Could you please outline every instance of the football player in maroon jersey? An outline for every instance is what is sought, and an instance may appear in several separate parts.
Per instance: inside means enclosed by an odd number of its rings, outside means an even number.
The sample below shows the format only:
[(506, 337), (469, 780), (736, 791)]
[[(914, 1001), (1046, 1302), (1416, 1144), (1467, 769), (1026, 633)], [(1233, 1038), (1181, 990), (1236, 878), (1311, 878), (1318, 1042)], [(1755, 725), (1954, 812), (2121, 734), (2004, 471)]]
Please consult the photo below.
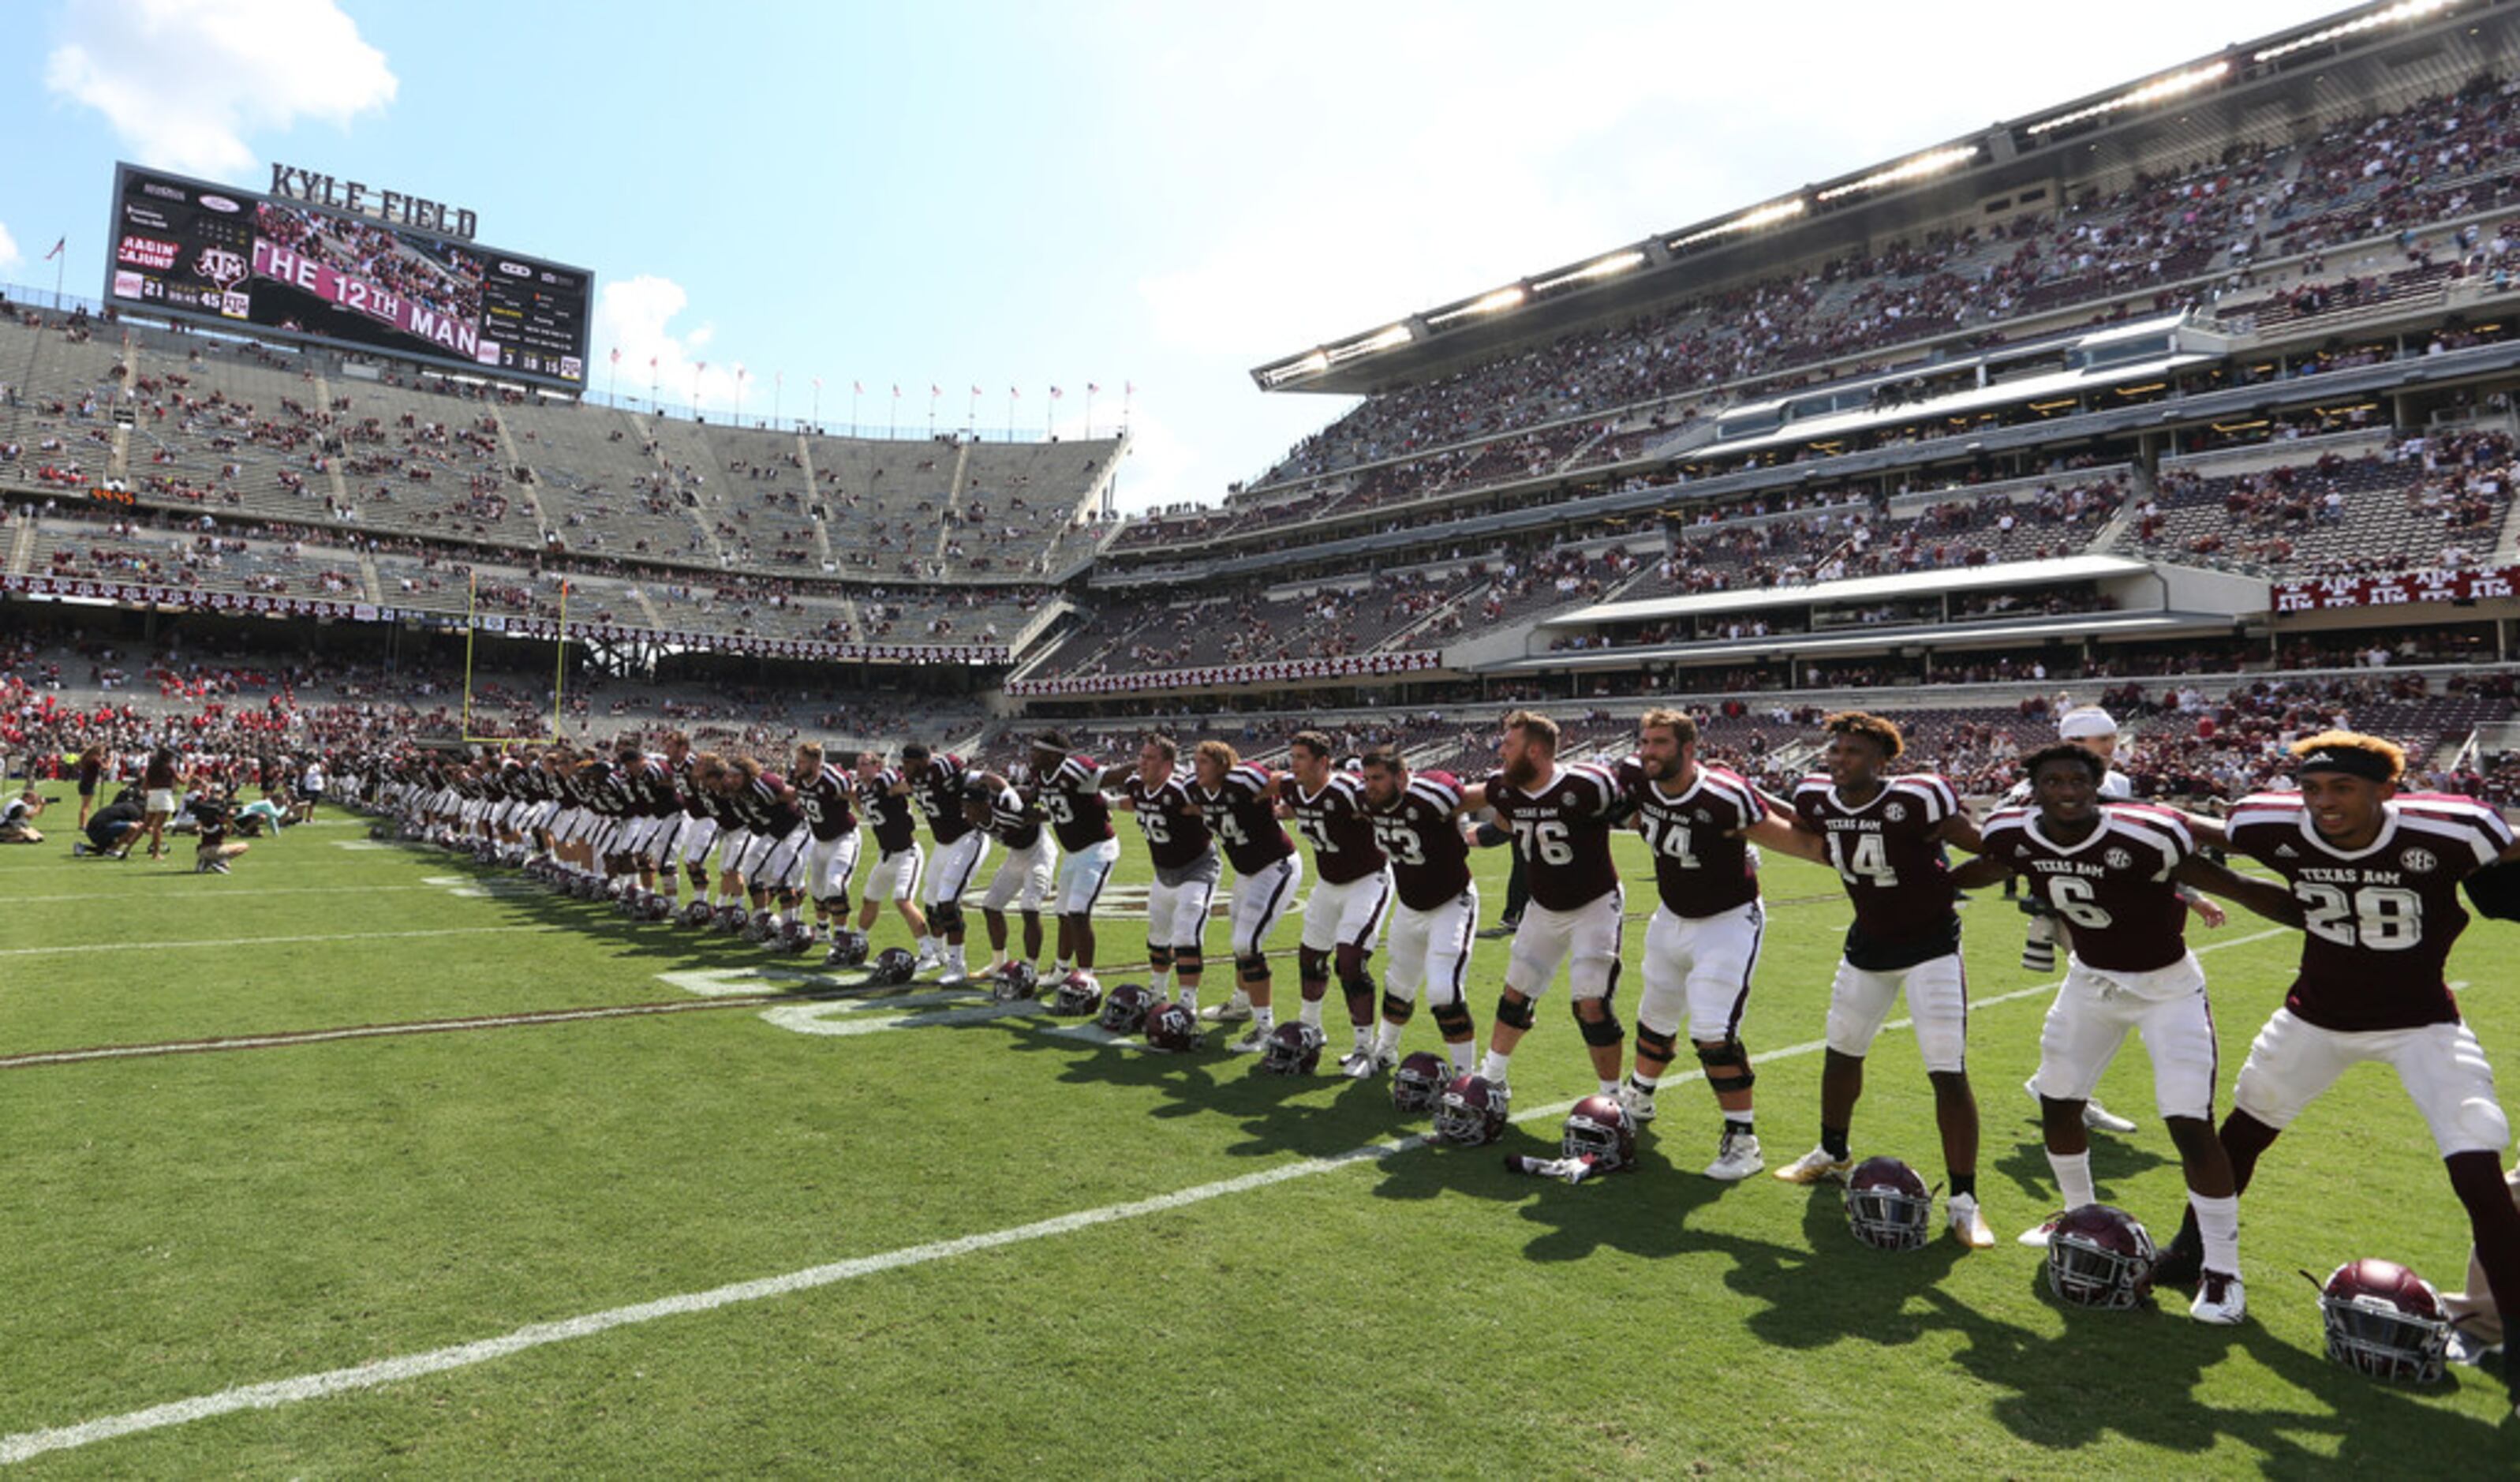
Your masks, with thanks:
[(982, 913), (992, 951), (986, 976), (994, 981), (1007, 966), (1009, 931), (1005, 914), (1011, 905), (1021, 913), (1023, 923), (1022, 965), (1037, 966), (1044, 940), (1041, 908), (1050, 898), (1058, 856), (1057, 844), (1045, 829), (1042, 815), (999, 773), (967, 770), (962, 774), (964, 817), (975, 830), (983, 830), (1005, 848), (1000, 863), (983, 898)]
[(1609, 770), (1586, 762), (1562, 767), (1556, 761), (1558, 726), (1545, 715), (1519, 709), (1505, 718), (1499, 770), (1469, 791), (1468, 806), (1492, 809), (1508, 831), (1529, 875), (1531, 898), (1514, 937), (1488, 1051), (1478, 1073), (1498, 1096), (1507, 1093), (1510, 1056), (1534, 1021), (1534, 1003), (1566, 965), (1574, 1012), (1603, 1096), (1618, 1092), (1626, 1032), (1612, 1010), (1623, 939), (1623, 892), (1610, 853), (1609, 834), (1624, 806), (1623, 789)]
[(1033, 738), (1030, 758), (1035, 803), (1050, 822), (1060, 855), (1057, 868), (1058, 913), (1058, 958), (1052, 985), (1091, 976), (1098, 958), (1092, 911), (1117, 863), (1120, 849), (1102, 791), (1103, 768), (1073, 747), (1062, 732), (1046, 731)]
[(1354, 1072), (1359, 1061), (1371, 1057), (1374, 1021), (1374, 984), (1368, 967), (1391, 901), (1392, 876), (1366, 811), (1361, 778), (1334, 767), (1331, 743), (1325, 734), (1307, 729), (1291, 738), (1288, 777), (1280, 793), (1287, 814), (1312, 847), (1316, 879), (1303, 907), (1303, 931), (1298, 953), (1302, 1022), (1316, 1035), (1322, 1032), (1323, 1006), (1334, 965), (1350, 1015), (1354, 1044), (1339, 1063), (1343, 1072)]
[[(2235, 1325), (2246, 1309), (2237, 1257), (2238, 1210), (2229, 1165), (2211, 1120), (2219, 1053), (2203, 970), (2185, 943), (2182, 884), (2214, 890), (2272, 919), (2298, 925), (2300, 909), (2280, 886), (2242, 877), (2196, 852), (2199, 843), (2220, 843), (2220, 828), (2164, 808), (2102, 800), (2108, 766), (2094, 751), (2069, 740), (2031, 752), (2023, 761), (2031, 805), (1998, 809), (1981, 829), (1985, 854), (1953, 872), (1954, 885), (1966, 890), (2019, 876), (2037, 900), (2070, 925), (2068, 971), (2044, 1023), (2038, 1074), (2045, 1144), (2066, 1211), (2096, 1202), (2085, 1113), (2092, 1090), (2131, 1030), (2140, 1032), (2153, 1064), (2157, 1105), (2182, 1160), (2192, 1210), (2215, 1236), (2210, 1271), (2189, 1310), (2199, 1321)], [(2024, 1244), (2044, 1245), (2055, 1220), (2023, 1235)]]
[(1947, 1211), (1952, 1231), (1969, 1248), (1990, 1248), (1995, 1239), (1978, 1206), (1974, 1177), (1980, 1133), (1977, 1106), (1965, 1068), (1966, 986), (1956, 899), (1944, 853), (1947, 844), (1977, 852), (1978, 831), (1947, 782), (1931, 774), (1889, 775), (1903, 742), (1896, 724), (1872, 714), (1851, 710), (1826, 717), (1825, 772), (1803, 780), (1794, 795), (1799, 852), (1835, 868), (1856, 910), (1830, 994), (1822, 1086), (1821, 1144), (1776, 1177), (1799, 1185), (1845, 1178), (1854, 1165), (1849, 1145), (1852, 1112), (1863, 1091), (1865, 1058), (1903, 990), (1935, 1099), (1950, 1187)]
[[(857, 769), (858, 807), (875, 837), (878, 858), (870, 871), (861, 896), (857, 931), (870, 934), (879, 915), (882, 902), (891, 901), (919, 944), (933, 940), (927, 921), (916, 899), (924, 859), (915, 831), (909, 783), (875, 750), (860, 753)], [(941, 959), (930, 953), (922, 953), (913, 971), (920, 974), (942, 966)]]
[[(2520, 857), (2520, 842), (2496, 809), (2464, 797), (2398, 792), (2406, 756), (2395, 743), (2353, 732), (2326, 732), (2292, 744), (2299, 793), (2261, 793), (2237, 803), (2226, 824), (2231, 846), (2282, 876), (2305, 913), (2301, 961), (2284, 1002), (2256, 1037), (2234, 1087), (2234, 1108), (2220, 1128), (2238, 1190), (2245, 1192), (2259, 1159), (2303, 1108), (2355, 1063), (2376, 1060), (2392, 1066), (2430, 1129), (2453, 1190), (2469, 1216), (2478, 1261), (2499, 1307), (2520, 1305), (2520, 1216), (2504, 1186), (2499, 1160), (2511, 1138), (2487, 1058), (2445, 980), (2446, 959), (2469, 920), (2457, 897), (2458, 882), (2486, 867)], [(2191, 1220), (2164, 1257), (2162, 1280), (2192, 1280), (2201, 1267), (2202, 1245)]]
[(1620, 769), (1637, 824), (1653, 856), (1658, 899), (1644, 938), (1635, 1066), (1620, 1099), (1640, 1122), (1653, 1119), (1655, 1089), (1675, 1056), (1683, 1018), (1723, 1118), (1717, 1156), (1704, 1174), (1725, 1183), (1747, 1178), (1766, 1166), (1755, 1132), (1752, 1066), (1738, 1033), (1767, 924), (1750, 841), (1793, 849), (1792, 825), (1738, 774), (1698, 762), (1696, 723), (1681, 711), (1656, 707), (1641, 717), (1636, 754)]
[(1266, 950), (1268, 936), (1293, 905), (1302, 881), (1302, 864), (1293, 842), (1275, 815), (1276, 782), (1265, 767), (1242, 761), (1231, 743), (1212, 739), (1198, 743), (1193, 754), (1194, 783), (1189, 789), (1190, 811), (1199, 816), (1237, 873), (1229, 911), (1238, 992), (1251, 1008), (1251, 1028), (1228, 1047), (1238, 1053), (1257, 1054), (1264, 1050), (1274, 1029), (1273, 981)]
[(1348, 1070), (1352, 1078), (1369, 1078), (1396, 1064), (1402, 1032), (1421, 992), (1442, 1037), (1455, 1075), (1469, 1073), (1474, 1057), (1474, 1025), (1463, 988), (1480, 906), (1467, 859), (1469, 844), (1463, 832), (1464, 789), (1456, 778), (1441, 771), (1411, 772), (1395, 747), (1368, 750), (1363, 759), (1364, 801), (1380, 846), (1390, 864), (1396, 894), (1379, 1023), (1370, 1059)]
[[(1168, 979), (1178, 973), (1178, 1001), (1196, 1015), (1203, 969), (1204, 934), (1223, 867), (1213, 838), (1178, 771), (1178, 745), (1169, 736), (1151, 735), (1143, 742), (1136, 768), (1126, 773), (1116, 765), (1105, 770), (1102, 786), (1128, 802), (1148, 848), (1155, 879), (1148, 889), (1148, 929), (1151, 988), (1158, 997), (1173, 996)], [(1221, 1017), (1236, 1019), (1250, 1017), (1246, 997), (1238, 1006), (1230, 1002)]]

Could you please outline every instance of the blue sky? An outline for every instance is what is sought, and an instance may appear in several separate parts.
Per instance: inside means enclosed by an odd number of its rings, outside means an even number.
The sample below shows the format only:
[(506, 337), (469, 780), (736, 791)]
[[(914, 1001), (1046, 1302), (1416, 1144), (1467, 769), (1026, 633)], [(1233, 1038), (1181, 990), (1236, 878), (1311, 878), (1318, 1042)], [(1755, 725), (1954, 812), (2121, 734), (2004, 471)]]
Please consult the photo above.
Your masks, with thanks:
[(820, 376), (823, 420), (846, 421), (852, 381), (866, 383), (859, 419), (881, 426), (898, 382), (902, 430), (924, 432), (932, 383), (941, 426), (962, 423), (976, 384), (982, 425), (1003, 427), (1012, 385), (1019, 427), (1082, 432), (1089, 382), (1097, 432), (1116, 423), (1126, 382), (1136, 450), (1120, 483), (1124, 506), (1216, 498), (1342, 410), (1336, 398), (1261, 396), (1245, 372), (1262, 361), (2140, 75), (2337, 7), (2295, 0), (2131, 1), (2041, 11), (1992, 0), (1740, 6), (1600, 3), (1561, 11), (1494, 3), (936, 5), (378, 3), (355, 0), (59, 0), (20, 7), (0, 79), (0, 282), (51, 288), (59, 238), (70, 292), (100, 292), (112, 166), (120, 157), (260, 189), (275, 159), (473, 207), (483, 243), (592, 268), (602, 285), (593, 364), (622, 348), (622, 392), (644, 396), (647, 359), (663, 361), (666, 398), (714, 408), (732, 407), (741, 364), (745, 414), (804, 415)]

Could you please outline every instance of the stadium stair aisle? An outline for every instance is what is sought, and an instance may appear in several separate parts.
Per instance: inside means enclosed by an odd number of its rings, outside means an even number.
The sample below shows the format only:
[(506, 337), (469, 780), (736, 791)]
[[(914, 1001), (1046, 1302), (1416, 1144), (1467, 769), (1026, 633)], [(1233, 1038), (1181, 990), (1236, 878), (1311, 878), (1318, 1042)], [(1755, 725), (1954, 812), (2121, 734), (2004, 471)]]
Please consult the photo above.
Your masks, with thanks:
[[(810, 504), (821, 502), (820, 488), (814, 465), (809, 437), (800, 431), (796, 437), (798, 463), (801, 470)], [(830, 539), (829, 518), (811, 519), (818, 560), (826, 572), (836, 569)], [(851, 631), (855, 631), (853, 614)]]
[(559, 527), (547, 516), (537, 496), (535, 483), (529, 482), (517, 482), (514, 471), (525, 467), (525, 460), (520, 456), (507, 419), (493, 405), (488, 413), (496, 428), (508, 468), (502, 482), (502, 488), (513, 488), (519, 494), (537, 528), (546, 538)]

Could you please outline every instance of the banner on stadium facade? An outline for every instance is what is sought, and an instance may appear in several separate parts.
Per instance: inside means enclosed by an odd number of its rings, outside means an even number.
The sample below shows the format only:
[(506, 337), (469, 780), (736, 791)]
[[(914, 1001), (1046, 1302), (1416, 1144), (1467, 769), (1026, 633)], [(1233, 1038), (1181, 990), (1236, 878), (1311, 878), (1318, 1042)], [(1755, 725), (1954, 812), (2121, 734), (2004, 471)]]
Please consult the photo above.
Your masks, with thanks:
[(2520, 567), (2507, 566), (2483, 569), (2438, 570), (2381, 575), (2356, 575), (2279, 582), (2272, 587), (2271, 602), (2274, 613), (2510, 598), (2520, 594)]
[(1005, 688), (1007, 695), (1018, 697), (1111, 694), (1305, 681), (1327, 678), (1383, 675), (1439, 668), (1440, 653), (1430, 651), (1403, 651), (1214, 666), (1064, 679), (1010, 681)]
[[(0, 577), (0, 591), (13, 595), (70, 598), (214, 612), (349, 619), (355, 621), (414, 621), (440, 628), (462, 628), (466, 620), (458, 613), (377, 606), (364, 603), (268, 594), (211, 591), (80, 577), (25, 575)], [(1004, 646), (878, 644), (774, 638), (752, 635), (637, 629), (609, 623), (568, 622), (564, 634), (572, 640), (648, 641), (689, 650), (810, 660), (1003, 665), (1012, 661), (1012, 651)], [(556, 640), (563, 636), (561, 624), (551, 619), (488, 614), (477, 620), (480, 630), (510, 637)]]

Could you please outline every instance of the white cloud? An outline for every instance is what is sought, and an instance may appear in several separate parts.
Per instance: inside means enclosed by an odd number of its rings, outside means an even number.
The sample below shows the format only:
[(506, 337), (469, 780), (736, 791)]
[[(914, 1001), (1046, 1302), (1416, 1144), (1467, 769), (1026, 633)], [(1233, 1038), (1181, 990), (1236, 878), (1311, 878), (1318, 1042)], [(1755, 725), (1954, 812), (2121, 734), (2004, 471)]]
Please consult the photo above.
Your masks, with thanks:
[[(644, 401), (652, 393), (668, 407), (728, 411), (736, 405), (740, 364), (705, 360), (701, 354), (715, 336), (712, 323), (678, 331), (673, 324), (689, 308), (689, 293), (679, 283), (661, 276), (648, 274), (604, 283), (599, 290), (591, 336), (591, 350), (598, 377), (597, 388)], [(767, 375), (742, 380), (742, 405), (746, 418), (770, 415), (773, 391)]]
[(5, 225), (0, 225), (0, 273), (8, 273), (22, 264), (22, 254), (17, 243)]
[(329, 0), (70, 0), (59, 28), (60, 42), (46, 59), (45, 83), (52, 92), (100, 112), (143, 163), (228, 178), (244, 178), (258, 158), (246, 136), (311, 118), (342, 126), (392, 102), (399, 85), (382, 53), (360, 37), (355, 22)]

